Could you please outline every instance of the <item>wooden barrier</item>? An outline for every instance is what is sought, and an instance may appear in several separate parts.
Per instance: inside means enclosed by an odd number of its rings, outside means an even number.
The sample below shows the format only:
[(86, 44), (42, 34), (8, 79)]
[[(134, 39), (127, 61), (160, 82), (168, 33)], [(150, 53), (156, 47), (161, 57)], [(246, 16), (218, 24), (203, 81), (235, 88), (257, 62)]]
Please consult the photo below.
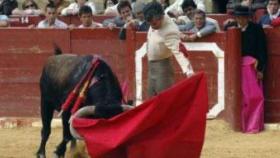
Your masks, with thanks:
[(67, 30), (40, 29), (0, 29), (0, 59), (0, 116), (28, 116), (30, 117), (39, 116), (39, 110), (40, 96), (38, 84), (43, 65), (49, 55), (53, 54), (53, 43), (57, 43), (65, 52), (70, 52), (70, 32)]
[(280, 122), (280, 71), (279, 66), (280, 52), (279, 41), (280, 33), (278, 29), (265, 29), (266, 33), (268, 46), (268, 64), (266, 70), (267, 70), (265, 76), (264, 80), (265, 96), (265, 122)]
[[(83, 54), (98, 54), (110, 64), (117, 75), (121, 83), (129, 80), (129, 98), (133, 99), (135, 95), (135, 52), (142, 44), (146, 39), (146, 33), (127, 31), (127, 41), (122, 41), (118, 39), (119, 30), (95, 29), (76, 29), (72, 30), (52, 29), (0, 29), (1, 40), (0, 45), (0, 116), (39, 116), (39, 103), (40, 101), (38, 83), (42, 67), (47, 57), (53, 54), (53, 43), (57, 43), (62, 48), (63, 52)], [(212, 35), (196, 42), (215, 42), (219, 48), (225, 52), (225, 64), (224, 68), (225, 72), (224, 88), (225, 106), (220, 115), (232, 124), (237, 131), (240, 127), (241, 92), (240, 89), (240, 31), (234, 29), (227, 32), (223, 32)], [(278, 45), (278, 39), (280, 35), (277, 29), (268, 29), (266, 32), (268, 38), (269, 58), (267, 72), (265, 75), (265, 97), (266, 95), (265, 118), (265, 122), (279, 122), (280, 118), (279, 97), (280, 99), (278, 69), (277, 65), (280, 48)], [(210, 111), (219, 101), (217, 84), (221, 84), (217, 80), (218, 62), (212, 51), (198, 50), (189, 50), (190, 54), (190, 59), (196, 71), (205, 71), (208, 77), (208, 86), (210, 101)], [(145, 90), (147, 85), (145, 73), (148, 67), (144, 63), (143, 76), (143, 93), (146, 98)], [(176, 62), (175, 63), (177, 80), (185, 76), (181, 74)], [(145, 57), (141, 62), (146, 63)]]

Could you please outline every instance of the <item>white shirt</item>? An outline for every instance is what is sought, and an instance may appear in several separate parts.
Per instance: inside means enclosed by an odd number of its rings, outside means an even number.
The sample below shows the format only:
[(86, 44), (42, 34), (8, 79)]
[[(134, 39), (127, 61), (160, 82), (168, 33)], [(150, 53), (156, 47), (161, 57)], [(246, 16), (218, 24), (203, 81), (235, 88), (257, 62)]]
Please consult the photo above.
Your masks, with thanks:
[[(69, 9), (70, 10), (73, 12), (71, 13), (78, 14), (80, 7), (78, 4), (79, 3), (74, 2), (76, 3), (71, 3), (68, 7), (64, 8), (61, 12), (61, 16), (62, 15), (66, 16), (70, 14), (67, 13)], [(93, 14), (96, 14), (96, 8), (94, 3), (92, 2), (87, 1), (85, 4), (86, 5), (90, 7), (92, 11)]]
[(68, 25), (62, 21), (61, 21), (57, 19), (56, 19), (53, 25), (49, 25), (48, 21), (47, 20), (43, 20), (39, 22), (37, 28), (64, 28), (62, 29), (68, 28)]

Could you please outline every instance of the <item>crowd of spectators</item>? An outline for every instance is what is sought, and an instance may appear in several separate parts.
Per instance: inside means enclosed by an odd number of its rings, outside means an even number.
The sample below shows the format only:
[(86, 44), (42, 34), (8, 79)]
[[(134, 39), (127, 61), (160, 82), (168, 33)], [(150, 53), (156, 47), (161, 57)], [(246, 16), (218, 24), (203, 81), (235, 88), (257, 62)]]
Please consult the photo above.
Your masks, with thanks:
[[(99, 14), (95, 3), (90, 0), (76, 0), (71, 3), (67, 0), (48, 0), (48, 4), (43, 8), (39, 8), (35, 0), (23, 0), (20, 7), (16, 0), (0, 0), (0, 27), (9, 27), (9, 16), (44, 16), (45, 19), (36, 24), (31, 25), (30, 27), (45, 28), (70, 28), (77, 27), (82, 28), (86, 27), (99, 28), (103, 27), (111, 29), (118, 28), (125, 29), (129, 27), (138, 31), (148, 31), (150, 25), (144, 20), (143, 9), (146, 5), (146, 1), (140, 0), (104, 0), (104, 6), (102, 14)], [(207, 16), (205, 9), (206, 9), (205, 0), (176, 0), (172, 3), (168, 0), (158, 0), (164, 10), (165, 14), (169, 16), (177, 25), (182, 32), (190, 32), (190, 34), (182, 34), (180, 39), (187, 41), (193, 41), (198, 38), (220, 31), (221, 22)], [(230, 14), (234, 5), (248, 6), (253, 13), (258, 9), (263, 9), (266, 13), (261, 17), (259, 21), (254, 21), (265, 27), (274, 27), (280, 25), (279, 0), (216, 0), (212, 3), (214, 3), (220, 13)], [(78, 16), (80, 19), (80, 24), (76, 26), (72, 24), (67, 24), (60, 20), (59, 19), (60, 16)], [(96, 22), (93, 17), (97, 15), (106, 15), (111, 18)], [(230, 19), (224, 22), (225, 29), (234, 22), (234, 19)]]

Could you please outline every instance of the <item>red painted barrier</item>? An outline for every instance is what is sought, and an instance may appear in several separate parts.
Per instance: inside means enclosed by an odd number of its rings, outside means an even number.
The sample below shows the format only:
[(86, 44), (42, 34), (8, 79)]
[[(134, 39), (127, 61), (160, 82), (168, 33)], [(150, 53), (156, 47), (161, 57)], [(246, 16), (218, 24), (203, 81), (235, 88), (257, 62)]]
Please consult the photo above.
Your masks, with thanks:
[(0, 116), (27, 116), (32, 117), (39, 116), (39, 112), (40, 96), (38, 83), (42, 68), (48, 56), (53, 55), (53, 43), (57, 43), (65, 52), (70, 52), (70, 32), (67, 30), (41, 29), (0, 29), (0, 67)]
[(280, 122), (280, 71), (279, 67), (280, 53), (279, 41), (280, 33), (278, 29), (265, 29), (266, 33), (268, 46), (268, 53), (269, 51), (268, 58), (268, 64), (266, 70), (267, 70), (265, 76), (264, 80), (265, 96), (265, 121), (268, 122)]
[(70, 52), (70, 33), (68, 30), (52, 29), (35, 29), (17, 28), (13, 28), (11, 29), (0, 29), (0, 53), (48, 53), (53, 52), (53, 43), (55, 43), (59, 45), (62, 49), (62, 50), (66, 52)]

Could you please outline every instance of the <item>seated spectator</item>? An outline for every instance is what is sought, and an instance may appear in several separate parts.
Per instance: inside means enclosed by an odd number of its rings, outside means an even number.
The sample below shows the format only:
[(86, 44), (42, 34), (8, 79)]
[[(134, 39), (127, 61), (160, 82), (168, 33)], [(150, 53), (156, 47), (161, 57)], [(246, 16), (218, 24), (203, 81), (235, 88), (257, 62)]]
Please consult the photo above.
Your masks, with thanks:
[(36, 27), (41, 28), (65, 28), (69, 27), (63, 22), (57, 19), (57, 13), (54, 3), (50, 2), (52, 3), (47, 4), (45, 8), (45, 13), (46, 19), (39, 22), (38, 26)]
[(12, 11), (12, 15), (42, 15), (45, 13), (40, 9), (39, 8), (37, 4), (34, 0), (24, 0), (22, 4), (22, 10), (18, 8), (16, 8)]
[(197, 39), (205, 36), (216, 32), (216, 29), (215, 24), (208, 21), (206, 21), (206, 15), (204, 11), (200, 10), (196, 10), (194, 14), (194, 22), (187, 23), (184, 31), (187, 31), (192, 33), (191, 35), (183, 34), (182, 32), (181, 36), (181, 40), (184, 41), (194, 41)]
[(13, 10), (18, 7), (18, 4), (16, 0), (0, 0), (0, 15), (7, 15), (7, 16), (11, 15)]
[(145, 21), (144, 16), (143, 10), (145, 6), (145, 3), (144, 3), (140, 1), (136, 1), (132, 9), (134, 14), (135, 18), (132, 23), (133, 27), (138, 31), (148, 31), (148, 30), (150, 26), (148, 23), (148, 22)]
[[(182, 15), (183, 12), (181, 7), (183, 3), (186, 0), (175, 0), (175, 2), (167, 8), (165, 10), (165, 14), (166, 12), (169, 16), (171, 15), (175, 17), (177, 17), (181, 15)], [(205, 7), (204, 0), (193, 0), (195, 4), (196, 4), (198, 9), (205, 11)]]
[(121, 40), (125, 40), (126, 38), (126, 28), (130, 28), (135, 30), (138, 31), (148, 31), (150, 26), (148, 22), (145, 20), (143, 10), (145, 6), (145, 3), (140, 1), (138, 1), (134, 3), (133, 7), (133, 11), (135, 18), (128, 21), (127, 22), (121, 29), (119, 35), (119, 39)]
[(80, 28), (98, 28), (102, 27), (102, 24), (100, 23), (96, 23), (98, 22), (93, 21), (93, 17), (91, 8), (89, 6), (85, 5), (81, 7), (79, 11), (79, 16), (82, 23), (79, 27)]
[(104, 3), (104, 13), (103, 13), (104, 15), (113, 16), (118, 16), (117, 6), (118, 2), (118, 0), (105, 0)]
[(264, 27), (271, 27), (272, 20), (273, 21), (280, 20), (279, 1), (280, 0), (268, 0), (267, 7), (267, 14), (261, 17), (260, 22), (259, 20), (259, 24), (260, 24)]
[(5, 15), (0, 15), (0, 27), (8, 27), (9, 25), (8, 17)]
[(129, 22), (133, 19), (132, 13), (132, 9), (130, 3), (127, 1), (120, 1), (122, 2), (118, 3), (117, 9), (119, 14), (120, 15), (116, 17), (111, 19), (107, 19), (103, 21), (103, 26), (108, 27), (110, 29), (112, 29), (116, 27), (125, 27), (125, 24)]
[(78, 15), (80, 7), (81, 7), (85, 5), (89, 6), (91, 9), (93, 14), (96, 14), (96, 10), (95, 5), (93, 2), (89, 2), (88, 0), (75, 0), (75, 2), (70, 4), (69, 6), (65, 8), (61, 11), (61, 15), (67, 16), (68, 15)]
[(70, 5), (70, 2), (67, 0), (48, 0), (49, 2), (50, 4), (50, 2), (54, 3), (57, 14), (60, 15), (62, 10)]
[[(184, 0), (184, 1), (181, 7), (182, 7), (183, 13), (184, 14), (180, 16), (176, 19), (174, 19), (175, 23), (180, 26), (179, 27), (179, 28), (181, 31), (186, 29), (183, 29), (187, 26), (183, 26), (187, 24), (187, 23), (191, 23), (191, 20), (192, 22), (194, 16), (194, 12), (197, 7), (197, 6), (194, 2), (193, 0)], [(214, 19), (207, 17), (206, 16), (206, 21), (212, 23), (214, 23), (216, 27), (216, 30), (217, 32), (221, 30), (220, 29), (218, 22)]]

